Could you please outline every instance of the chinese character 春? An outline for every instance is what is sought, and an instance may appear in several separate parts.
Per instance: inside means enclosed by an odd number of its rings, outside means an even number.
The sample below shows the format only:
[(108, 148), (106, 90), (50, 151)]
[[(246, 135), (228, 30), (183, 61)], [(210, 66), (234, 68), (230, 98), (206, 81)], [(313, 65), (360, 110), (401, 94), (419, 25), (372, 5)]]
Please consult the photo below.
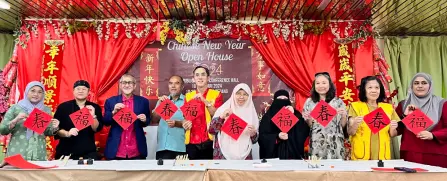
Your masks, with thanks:
[(173, 114), (175, 112), (173, 111), (172, 111), (169, 104), (165, 104), (163, 108), (163, 111), (160, 113), (166, 116), (169, 116)]
[(351, 76), (348, 72), (344, 72), (342, 77), (340, 78), (339, 82), (344, 82), (345, 86), (349, 85), (348, 84), (348, 81), (352, 81), (354, 80), (352, 74)]
[(121, 114), (118, 121), (120, 121), (122, 123), (132, 123), (132, 118), (131, 113), (128, 112), (126, 113)]
[(52, 58), (53, 60), (55, 56), (58, 55), (59, 48), (56, 46), (54, 45), (50, 47), (50, 49), (45, 51), (45, 53), (49, 53), (49, 54)]
[(426, 128), (426, 123), (427, 123), (423, 117), (415, 117), (417, 118), (412, 118), (410, 122), (412, 128), (418, 127), (419, 128)]
[(35, 127), (40, 128), (44, 127), (45, 123), (49, 122), (50, 121), (43, 120), (43, 118), (42, 113), (35, 113), (35, 117), (34, 118), (32, 127)]
[(339, 49), (339, 53), (338, 57), (342, 57), (344, 56), (350, 58), (350, 56), (348, 52), (348, 48), (347, 45), (341, 45), (337, 48)]
[(239, 135), (242, 130), (242, 128), (239, 124), (237, 120), (238, 119), (232, 118), (231, 121), (231, 126), (230, 131), (234, 134)]
[(320, 118), (321, 118), (321, 121), (330, 121), (329, 118), (329, 116), (334, 116), (330, 114), (329, 115), (328, 109), (326, 105), (322, 105), (321, 108), (320, 112), (319, 110), (319, 114), (317, 118), (317, 119)]
[(380, 129), (380, 128), (382, 124), (385, 125), (386, 125), (383, 121), (383, 115), (379, 112), (377, 112), (374, 117), (373, 117), (371, 122), (367, 123), (369, 124), (373, 124), (374, 127)]

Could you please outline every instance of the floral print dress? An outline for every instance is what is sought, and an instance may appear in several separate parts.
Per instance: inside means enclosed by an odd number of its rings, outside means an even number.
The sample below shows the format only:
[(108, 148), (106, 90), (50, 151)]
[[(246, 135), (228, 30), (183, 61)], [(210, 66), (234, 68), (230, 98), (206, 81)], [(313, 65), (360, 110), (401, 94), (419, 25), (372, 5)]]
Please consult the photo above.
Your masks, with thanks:
[[(26, 120), (21, 120), (11, 129), (9, 129), (11, 121), (16, 118), (19, 113), (26, 113), (26, 111), (17, 105), (13, 105), (7, 112), (3, 120), (0, 124), (0, 134), (5, 135), (11, 134), (11, 138), (8, 147), (7, 152), (7, 156), (11, 156), (17, 154), (21, 154), (25, 160), (34, 161), (46, 161), (46, 143), (45, 136), (52, 136), (56, 130), (52, 129), (50, 123), (42, 135), (35, 133), (28, 139), (26, 139), (26, 134), (27, 128), (22, 123)], [(45, 107), (43, 111), (50, 115), (51, 115), (51, 108)]]
[[(325, 127), (315, 121), (310, 125), (311, 129), (310, 134), (309, 149), (309, 154), (317, 156), (323, 159), (345, 159), (345, 155), (344, 134), (342, 125), (341, 121), (343, 117), (338, 113), (329, 124)], [(344, 103), (340, 98), (335, 98), (330, 101), (329, 105), (336, 109), (340, 108), (347, 109)], [(310, 112), (314, 109), (318, 102), (317, 103), (313, 102), (311, 98), (308, 98), (304, 105), (304, 112)]]

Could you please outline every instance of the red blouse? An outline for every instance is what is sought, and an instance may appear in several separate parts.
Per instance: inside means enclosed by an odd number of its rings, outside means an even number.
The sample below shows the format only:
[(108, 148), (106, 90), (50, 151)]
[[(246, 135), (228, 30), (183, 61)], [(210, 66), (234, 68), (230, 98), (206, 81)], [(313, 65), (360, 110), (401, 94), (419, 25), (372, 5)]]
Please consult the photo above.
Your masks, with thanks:
[[(422, 140), (416, 137), (414, 133), (406, 129), (404, 125), (400, 125), (398, 129), (399, 134), (402, 134), (401, 147), (401, 151), (408, 151), (422, 153), (432, 154), (447, 155), (447, 102), (444, 102), (442, 110), (442, 115), (438, 123), (431, 131), (434, 137), (434, 140)], [(401, 101), (396, 109), (396, 113), (402, 118), (404, 117), (402, 108), (403, 106), (403, 101)]]

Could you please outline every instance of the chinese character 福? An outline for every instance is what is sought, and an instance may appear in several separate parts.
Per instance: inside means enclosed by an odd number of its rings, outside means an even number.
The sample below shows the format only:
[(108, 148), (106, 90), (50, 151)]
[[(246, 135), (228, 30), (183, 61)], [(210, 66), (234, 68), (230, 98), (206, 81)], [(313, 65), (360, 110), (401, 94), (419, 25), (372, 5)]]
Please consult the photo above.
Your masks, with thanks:
[(415, 117), (417, 118), (412, 118), (410, 122), (412, 128), (418, 127), (419, 128), (426, 128), (426, 125), (427, 123), (423, 117)]
[(90, 113), (87, 112), (83, 114), (81, 111), (80, 114), (76, 115), (75, 122), (77, 124), (81, 124), (85, 126), (87, 126), (89, 123), (89, 119), (88, 121), (89, 115)]
[(132, 123), (132, 118), (131, 113), (128, 112), (126, 113), (121, 114), (118, 121), (120, 121), (122, 123)]
[(184, 114), (189, 115), (196, 117), (198, 113), (197, 108), (197, 106), (192, 106), (190, 105), (186, 107), (186, 113)]
[(280, 115), (278, 117), (279, 121), (278, 121), (280, 126), (282, 127), (285, 126), (292, 126), (292, 123), (291, 116), (287, 114), (283, 115), (281, 112)]

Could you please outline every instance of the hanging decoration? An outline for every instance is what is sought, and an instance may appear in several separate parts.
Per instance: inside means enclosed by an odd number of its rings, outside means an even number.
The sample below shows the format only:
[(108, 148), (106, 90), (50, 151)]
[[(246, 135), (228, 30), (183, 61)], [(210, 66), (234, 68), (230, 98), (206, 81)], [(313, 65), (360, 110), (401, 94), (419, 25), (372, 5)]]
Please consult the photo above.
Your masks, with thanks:
[[(51, 108), (53, 116), (57, 106), (60, 91), (61, 69), (62, 62), (63, 58), (64, 46), (64, 41), (60, 40), (47, 40), (44, 42), (44, 46), (43, 50), (44, 54), (42, 64), (42, 77), (41, 81), (45, 87), (46, 93), (45, 92), (44, 103), (45, 105)], [(46, 137), (46, 143), (47, 157), (50, 161), (54, 158), (55, 149), (58, 142), (52, 137)]]
[(385, 102), (392, 103), (392, 99), (396, 96), (398, 92), (398, 88), (397, 88), (391, 92), (389, 84), (389, 83), (393, 82), (391, 77), (388, 73), (390, 67), (389, 66), (384, 57), (382, 52), (379, 48), (377, 41), (374, 40), (373, 52), (374, 66), (374, 73), (381, 81), (384, 86), (386, 95), (387, 97)]
[(343, 100), (346, 105), (348, 105), (352, 102), (356, 102), (358, 97), (356, 89), (355, 76), (354, 61), (353, 63), (354, 58), (354, 54), (350, 45), (342, 44), (337, 44), (337, 48), (335, 54), (337, 56), (337, 60), (335, 68), (336, 70), (336, 82), (335, 82), (337, 89), (337, 95)]
[(26, 48), (26, 45), (31, 36), (38, 37), (38, 26), (44, 27), (45, 38), (50, 39), (55, 37), (61, 39), (66, 35), (71, 36), (77, 32), (92, 29), (97, 33), (98, 39), (107, 41), (112, 38), (116, 39), (120, 33), (125, 33), (127, 38), (145, 38), (153, 31), (159, 32), (160, 41), (163, 45), (167, 38), (175, 39), (178, 43), (187, 45), (196, 44), (201, 40), (226, 36), (233, 37), (239, 39), (252, 39), (259, 42), (267, 43), (268, 39), (265, 32), (268, 26), (268, 31), (273, 31), (276, 38), (280, 37), (287, 41), (298, 38), (303, 41), (305, 34), (322, 34), (326, 29), (330, 29), (332, 33), (335, 37), (334, 41), (339, 44), (348, 44), (354, 42), (353, 47), (355, 48), (361, 45), (368, 37), (372, 36), (372, 30), (371, 26), (368, 22), (364, 21), (330, 22), (331, 21), (305, 22), (301, 18), (297, 20), (287, 21), (277, 21), (270, 23), (262, 24), (259, 22), (252, 24), (248, 24), (237, 21), (229, 23), (225, 22), (210, 21), (205, 23), (200, 21), (189, 21), (173, 20), (157, 22), (152, 21), (140, 22), (132, 20), (121, 21), (113, 20), (104, 20), (82, 21), (64, 19), (60, 20), (45, 19), (25, 20), (19, 31), (16, 32), (17, 37), (17, 42), (22, 48)]
[(344, 35), (340, 33), (340, 28), (336, 27), (340, 24), (333, 23), (329, 24), (332, 34), (336, 37), (334, 41), (339, 44), (348, 44), (353, 43), (352, 46), (353, 48), (357, 48), (362, 45), (366, 41), (368, 37), (372, 37), (374, 33), (373, 32), (372, 25), (371, 27), (369, 21), (364, 21), (360, 23), (356, 22), (357, 23), (354, 23), (350, 21), (344, 29)]

